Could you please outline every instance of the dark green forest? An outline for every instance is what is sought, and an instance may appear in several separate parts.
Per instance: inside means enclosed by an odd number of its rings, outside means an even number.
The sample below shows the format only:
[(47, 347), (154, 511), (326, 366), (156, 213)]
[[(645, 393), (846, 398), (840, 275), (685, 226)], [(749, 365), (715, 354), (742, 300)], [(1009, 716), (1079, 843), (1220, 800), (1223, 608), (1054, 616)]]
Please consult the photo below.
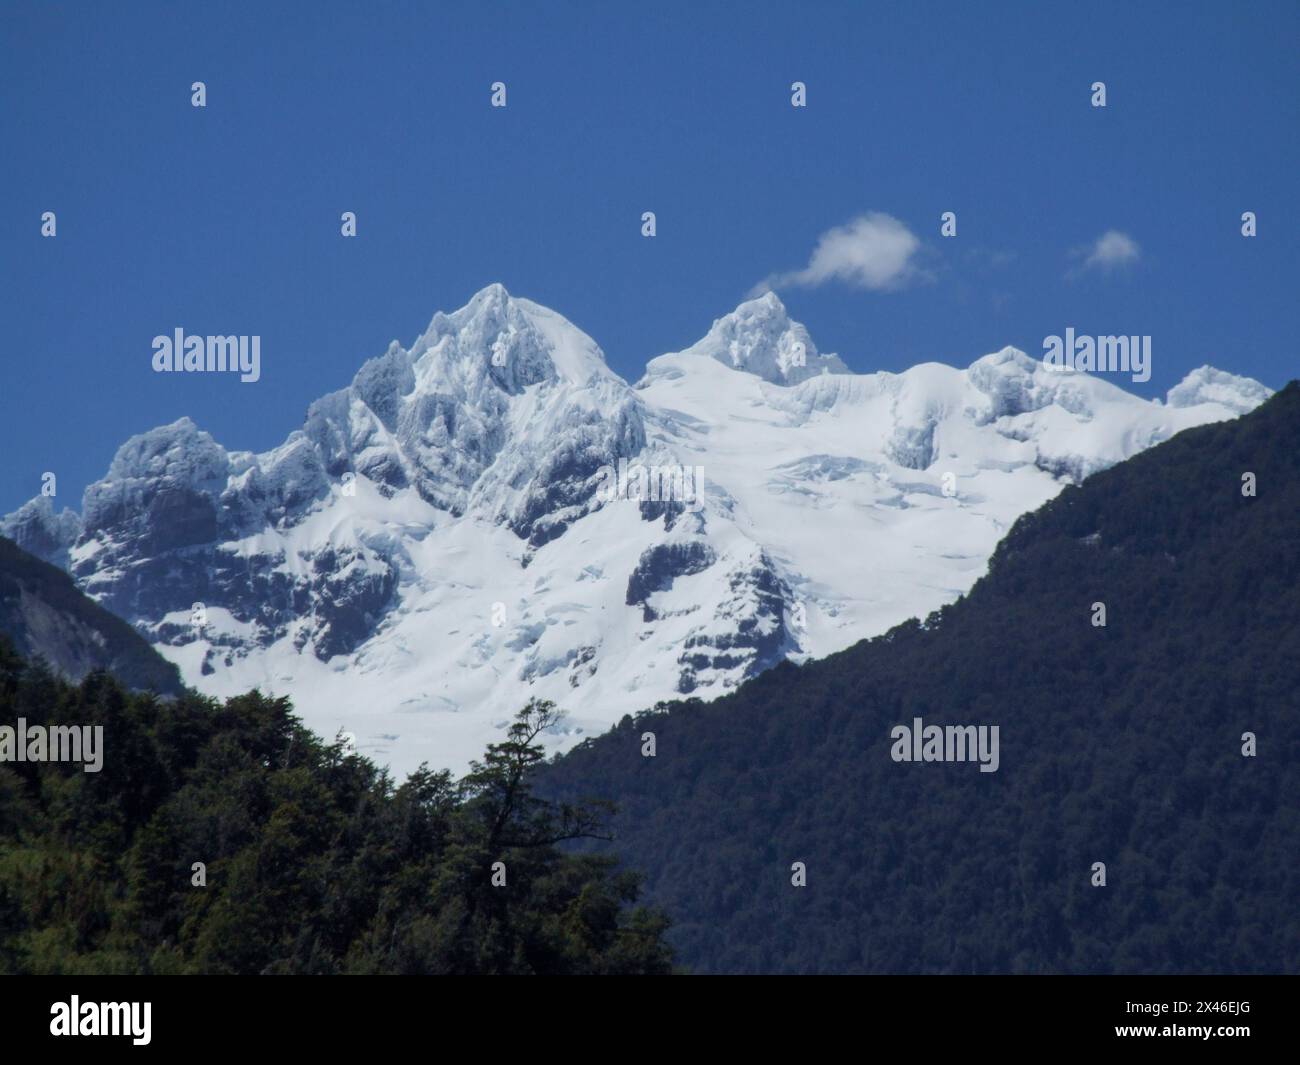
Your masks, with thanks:
[[(718, 702), (665, 704), (547, 764), (536, 738), (556, 709), (533, 702), (463, 780), (422, 769), (399, 786), (370, 762), (305, 730), (287, 702), (253, 693), (226, 701), (134, 691), (100, 670), (74, 685), (0, 638), (0, 723), (103, 725), (106, 751), (102, 773), (65, 763), (0, 763), (0, 973), (668, 973), (676, 963), (696, 972), (976, 972), (1213, 973), (1300, 972), (1300, 388), (1294, 383), (1249, 416), (1189, 431), (1071, 489), (1015, 524), (973, 591), (955, 604), (815, 664), (780, 666)], [(891, 760), (891, 729), (921, 716), (927, 723), (1000, 727), (1000, 768), (988, 774), (968, 763), (902, 763)], [(807, 886), (792, 885), (793, 862), (806, 864)], [(655, 734), (656, 756), (642, 756), (644, 733)]]
[[(663, 916), (635, 905), (638, 879), (601, 856), (562, 854), (557, 843), (600, 830), (606, 807), (546, 804), (533, 795), (530, 780), (543, 752), (534, 739), (555, 717), (550, 704), (532, 703), (464, 779), (421, 770), (398, 787), (369, 761), (304, 730), (286, 700), (251, 694), (221, 702), (189, 694), (175, 700), (129, 691), (102, 671), (73, 686), (0, 640), (0, 723), (102, 725), (105, 753), (102, 771), (87, 774), (79, 763), (0, 763), (0, 974), (177, 973), (663, 973), (671, 969)], [(206, 886), (195, 886), (195, 862), (205, 863)], [(494, 863), (503, 863), (504, 883), (493, 883)]]
[[(686, 968), (697, 972), (1064, 973), (1247, 973), (1300, 971), (1300, 385), (1294, 382), (1254, 412), (1234, 421), (1193, 429), (1064, 491), (1044, 508), (1021, 518), (997, 549), (987, 575), (958, 603), (817, 663), (779, 666), (715, 703), (681, 702), (629, 719), (545, 769), (546, 794), (571, 800), (589, 792), (617, 799), (616, 850), (632, 867), (647, 871), (647, 898), (673, 916), (672, 939)], [(1000, 769), (982, 774), (974, 764), (893, 762), (889, 730), (916, 717), (929, 723), (999, 725)], [(807, 886), (792, 886), (793, 862), (806, 863)], [(1092, 885), (1096, 862), (1106, 863), (1106, 886)], [(1242, 756), (1246, 732), (1256, 735), (1257, 755)], [(656, 756), (641, 754), (646, 732), (655, 734)], [(1256, 475), (1255, 495), (1242, 494), (1245, 473)], [(1092, 624), (1098, 601), (1106, 606), (1106, 626)]]

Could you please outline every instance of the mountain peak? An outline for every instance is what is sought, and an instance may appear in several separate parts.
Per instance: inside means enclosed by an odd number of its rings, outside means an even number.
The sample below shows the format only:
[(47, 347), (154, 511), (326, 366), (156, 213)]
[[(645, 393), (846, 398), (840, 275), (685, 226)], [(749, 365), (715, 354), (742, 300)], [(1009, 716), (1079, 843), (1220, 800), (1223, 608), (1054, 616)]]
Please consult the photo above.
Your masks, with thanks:
[(1002, 367), (1008, 370), (1023, 370), (1032, 372), (1040, 365), (1039, 361), (1031, 357), (1021, 350), (1012, 346), (1008, 345), (997, 351), (983, 356), (975, 360), (971, 365), (982, 365)]
[(825, 373), (850, 373), (848, 368), (835, 354), (820, 355), (806, 328), (790, 318), (784, 305), (775, 292), (769, 291), (758, 297), (742, 302), (733, 312), (715, 320), (707, 335), (680, 354), (710, 357), (734, 369), (755, 374), (770, 383), (788, 385)]
[(526, 299), (514, 297), (497, 281), (476, 292), (464, 306), (450, 313), (439, 311), (408, 353), (415, 370), (417, 388), (449, 377), (465, 382), (493, 383), (511, 394), (541, 381), (555, 380), (582, 385), (595, 378), (614, 377), (605, 362), (604, 354), (592, 338), (555, 311)]
[(477, 314), (499, 312), (510, 305), (513, 301), (511, 295), (501, 282), (492, 282), (475, 293), (461, 310)]
[(1219, 370), (1207, 364), (1188, 373), (1180, 383), (1168, 391), (1166, 400), (1169, 407), (1187, 407), (1205, 403), (1217, 403), (1239, 414), (1252, 410), (1273, 394), (1272, 390), (1254, 379)]
[(227, 462), (226, 453), (206, 431), (201, 430), (189, 416), (183, 416), (172, 422), (132, 436), (118, 448), (111, 462), (108, 474), (109, 481), (123, 481), (139, 478), (145, 479), (166, 478), (177, 483), (191, 484), (211, 480), (223, 481)]
[(471, 302), (475, 299), (486, 298), (509, 299), (510, 297), (503, 283), (499, 282), (491, 282), (476, 293)]
[(739, 310), (752, 304), (761, 305), (775, 309), (782, 315), (786, 314), (786, 308), (776, 292), (770, 289), (757, 297), (743, 302), (737, 309)]
[(64, 566), (67, 561), (67, 551), (76, 540), (81, 530), (81, 520), (74, 510), (65, 506), (61, 512), (56, 512), (51, 497), (38, 495), (21, 506), (14, 512), (0, 519), (0, 536), (9, 538), (25, 550), (45, 561)]

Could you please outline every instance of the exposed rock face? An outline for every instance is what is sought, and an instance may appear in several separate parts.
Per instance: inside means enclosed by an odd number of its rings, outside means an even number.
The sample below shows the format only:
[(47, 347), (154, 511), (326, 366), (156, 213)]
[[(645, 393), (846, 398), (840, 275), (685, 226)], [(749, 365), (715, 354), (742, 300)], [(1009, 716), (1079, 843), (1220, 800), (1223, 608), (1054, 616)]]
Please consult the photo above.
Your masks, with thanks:
[(655, 544), (644, 551), (636, 567), (629, 578), (625, 600), (628, 605), (641, 605), (644, 609), (644, 620), (653, 621), (656, 615), (646, 602), (652, 594), (671, 588), (675, 578), (698, 573), (712, 565), (717, 558), (707, 543), (700, 541)]
[(9, 539), (0, 538), (0, 632), (24, 657), (40, 657), (57, 673), (76, 682), (93, 670), (109, 670), (130, 687), (166, 694), (178, 694), (183, 687), (177, 668), (157, 654), (132, 627), (82, 594), (65, 572), (25, 551)]

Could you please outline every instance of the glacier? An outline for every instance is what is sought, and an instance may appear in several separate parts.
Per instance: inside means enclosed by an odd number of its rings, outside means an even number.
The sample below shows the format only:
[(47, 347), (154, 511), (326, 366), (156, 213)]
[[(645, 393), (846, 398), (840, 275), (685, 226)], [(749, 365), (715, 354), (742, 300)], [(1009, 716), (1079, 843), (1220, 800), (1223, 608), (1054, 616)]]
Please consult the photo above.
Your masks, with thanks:
[[(1158, 401), (1145, 400), (1096, 375), (1054, 372), (1010, 346), (959, 368), (935, 362), (896, 373), (852, 373), (836, 355), (822, 354), (773, 291), (743, 303), (688, 349), (655, 357), (634, 384), (611, 371), (597, 343), (558, 313), (492, 284), (454, 313), (438, 313), (409, 349), (397, 343), (361, 366), (349, 386), (318, 399), (282, 445), (262, 454), (228, 450), (187, 417), (126, 440), (75, 513), (39, 496), (0, 521), (0, 532), (70, 572), (82, 590), (135, 625), (200, 690), (220, 697), (252, 689), (291, 697), (307, 725), (325, 736), (352, 733), (358, 750), (402, 776), (422, 763), (462, 772), (531, 696), (552, 699), (568, 716), (545, 740), (556, 752), (666, 698), (715, 698), (780, 661), (822, 657), (956, 600), (982, 575), (995, 545), (1016, 519), (1074, 483), (1192, 426), (1239, 416), (1272, 394), (1262, 383), (1203, 366)], [(685, 501), (606, 491), (611, 472), (638, 465), (702, 471), (699, 496)]]

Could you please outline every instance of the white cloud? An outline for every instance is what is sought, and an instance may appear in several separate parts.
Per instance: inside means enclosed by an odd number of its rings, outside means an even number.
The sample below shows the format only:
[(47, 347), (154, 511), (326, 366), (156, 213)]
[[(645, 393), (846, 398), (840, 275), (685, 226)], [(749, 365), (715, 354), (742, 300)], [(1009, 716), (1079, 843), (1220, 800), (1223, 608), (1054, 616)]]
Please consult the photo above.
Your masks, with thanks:
[(1083, 259), (1082, 263), (1067, 276), (1075, 276), (1089, 270), (1108, 272), (1135, 262), (1140, 258), (1141, 251), (1138, 243), (1125, 233), (1112, 229), (1100, 236), (1092, 245), (1075, 250), (1074, 255)]
[(887, 290), (899, 287), (920, 274), (913, 260), (921, 245), (919, 239), (899, 220), (882, 212), (870, 212), (846, 224), (827, 231), (820, 236), (807, 266), (800, 270), (772, 275), (755, 287), (752, 293), (760, 293), (773, 288), (790, 286), (815, 287), (832, 280), (856, 287), (872, 290)]

